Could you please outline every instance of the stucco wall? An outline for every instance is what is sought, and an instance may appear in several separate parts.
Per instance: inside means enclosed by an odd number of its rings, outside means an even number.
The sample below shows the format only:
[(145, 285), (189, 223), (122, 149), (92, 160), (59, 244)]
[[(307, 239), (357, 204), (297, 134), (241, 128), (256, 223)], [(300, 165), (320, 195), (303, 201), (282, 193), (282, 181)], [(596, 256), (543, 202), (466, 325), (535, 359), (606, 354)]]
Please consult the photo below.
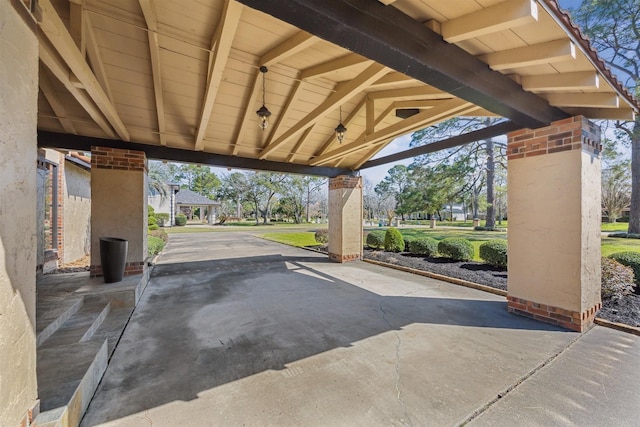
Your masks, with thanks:
[(509, 196), (509, 295), (578, 312), (594, 306), (599, 300), (600, 268), (600, 160), (581, 150), (574, 150), (520, 159), (510, 160), (508, 170)]
[(148, 204), (154, 208), (155, 213), (162, 213), (171, 214), (171, 198), (168, 194), (164, 199), (159, 195), (153, 195), (148, 197)]
[(0, 426), (17, 426), (37, 401), (35, 326), (35, 288), (37, 243), (36, 232), (36, 196), (37, 158), (36, 137), (38, 81), (38, 43), (36, 37), (8, 1), (0, 1), (0, 340)]
[(72, 262), (90, 253), (90, 227), (91, 205), (91, 173), (69, 161), (65, 161), (63, 195), (60, 196), (64, 198), (64, 258), (65, 262)]
[(146, 257), (147, 239), (147, 213), (146, 172), (92, 168), (91, 185), (91, 265), (100, 265), (99, 237), (116, 237), (128, 240), (128, 246), (127, 263), (144, 261)]
[(329, 224), (328, 229), (329, 233), (328, 250), (331, 258), (337, 261), (347, 261), (361, 258), (363, 245), (362, 238), (362, 224), (363, 210), (361, 178), (355, 178), (351, 177), (345, 179), (358, 181), (353, 188), (354, 183), (347, 184), (346, 189), (342, 184), (338, 183), (338, 188), (332, 188), (335, 182), (341, 178), (336, 178), (330, 181), (329, 200)]

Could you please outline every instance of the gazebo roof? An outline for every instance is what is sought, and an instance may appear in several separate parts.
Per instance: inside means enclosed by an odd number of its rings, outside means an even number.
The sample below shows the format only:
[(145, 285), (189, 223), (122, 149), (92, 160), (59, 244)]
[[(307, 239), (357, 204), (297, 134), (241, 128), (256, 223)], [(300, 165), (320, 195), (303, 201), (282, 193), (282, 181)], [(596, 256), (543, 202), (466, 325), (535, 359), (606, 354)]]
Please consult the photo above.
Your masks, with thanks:
[(176, 193), (175, 199), (177, 204), (183, 205), (202, 206), (216, 206), (221, 204), (216, 201), (212, 200), (193, 191), (188, 189), (180, 189), (180, 191)]
[[(157, 157), (167, 156), (222, 165), (311, 171), (314, 167), (334, 168), (325, 175), (358, 169), (396, 137), (458, 116), (503, 116), (511, 122), (496, 129), (500, 133), (525, 127), (536, 127), (572, 115), (611, 119), (632, 119), (639, 104), (613, 76), (554, 0), (481, 0), (471, 1), (431, 0), (342, 0), (329, 2), (313, 0), (183, 0), (120, 0), (71, 2), (64, 0), (41, 0), (40, 62), (39, 137), (41, 145), (64, 145), (81, 150), (96, 144), (138, 148), (153, 145)], [(267, 130), (260, 130), (256, 111), (263, 105), (263, 101), (272, 113)], [(343, 143), (337, 141), (334, 130), (340, 119), (348, 129)], [(268, 67), (264, 82), (259, 67)], [(58, 133), (76, 135), (87, 138), (61, 137)]]

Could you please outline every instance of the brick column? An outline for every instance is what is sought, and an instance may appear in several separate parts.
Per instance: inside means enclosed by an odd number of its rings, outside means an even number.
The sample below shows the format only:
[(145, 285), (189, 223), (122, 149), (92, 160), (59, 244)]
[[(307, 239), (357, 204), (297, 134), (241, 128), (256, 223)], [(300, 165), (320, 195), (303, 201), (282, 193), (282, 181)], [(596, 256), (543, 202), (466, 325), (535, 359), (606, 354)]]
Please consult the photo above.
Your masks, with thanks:
[(544, 128), (512, 132), (508, 136), (508, 215), (509, 225), (508, 242), (509, 246), (508, 261), (508, 311), (581, 332), (592, 326), (595, 313), (601, 308), (600, 287), (600, 232), (601, 210), (600, 161), (600, 129), (583, 117), (579, 116), (555, 122)]
[(103, 147), (92, 147), (91, 166), (91, 263), (90, 272), (92, 277), (102, 276), (99, 237), (116, 237), (128, 240), (128, 250), (125, 271), (125, 275), (143, 274), (146, 270), (147, 244), (147, 160), (144, 152), (129, 150), (122, 150)]
[(340, 263), (362, 259), (363, 238), (362, 225), (363, 210), (362, 189), (362, 177), (339, 176), (329, 180), (329, 231), (328, 250), (330, 259)]

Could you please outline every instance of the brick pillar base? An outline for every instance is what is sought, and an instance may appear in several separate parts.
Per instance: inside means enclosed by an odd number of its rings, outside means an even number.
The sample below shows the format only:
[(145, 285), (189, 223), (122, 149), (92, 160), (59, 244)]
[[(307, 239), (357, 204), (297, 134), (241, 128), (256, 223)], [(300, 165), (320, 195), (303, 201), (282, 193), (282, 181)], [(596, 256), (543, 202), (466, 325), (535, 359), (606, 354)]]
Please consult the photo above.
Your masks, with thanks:
[(587, 330), (593, 326), (596, 313), (601, 309), (602, 304), (598, 303), (594, 306), (587, 310), (580, 312), (568, 310), (543, 304), (540, 304), (511, 296), (508, 296), (508, 311), (515, 314), (535, 319), (543, 322), (557, 325), (572, 330), (580, 332)]
[(328, 245), (329, 259), (340, 263), (358, 260), (362, 259), (363, 236), (362, 229), (363, 206), (362, 195), (362, 177), (339, 176), (329, 180), (329, 238)]

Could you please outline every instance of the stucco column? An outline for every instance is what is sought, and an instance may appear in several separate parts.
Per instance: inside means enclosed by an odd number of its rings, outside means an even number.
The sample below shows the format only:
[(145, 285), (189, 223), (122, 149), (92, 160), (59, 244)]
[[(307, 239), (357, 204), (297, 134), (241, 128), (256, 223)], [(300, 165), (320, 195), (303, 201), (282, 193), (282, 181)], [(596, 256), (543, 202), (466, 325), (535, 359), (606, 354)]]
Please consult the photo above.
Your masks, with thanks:
[(36, 221), (37, 197), (37, 128), (38, 70), (38, 46), (36, 22), (21, 2), (0, 1), (0, 222), (0, 426), (28, 425), (38, 407), (36, 369), (36, 260), (37, 246)]
[(329, 236), (328, 244), (329, 258), (333, 261), (344, 262), (362, 259), (363, 237), (362, 223), (363, 213), (362, 177), (340, 176), (329, 180), (329, 222), (328, 226)]
[(508, 135), (508, 218), (509, 222), (508, 245), (508, 311), (583, 332), (592, 325), (595, 314), (601, 306), (600, 287), (600, 227), (601, 215), (600, 156), (600, 129), (583, 117), (579, 116), (555, 122), (542, 129), (516, 131)]
[(146, 271), (147, 245), (147, 160), (144, 152), (129, 150), (122, 150), (103, 147), (92, 147), (91, 170), (91, 277), (102, 276), (99, 237), (115, 237), (128, 240), (128, 250), (124, 275), (140, 274)]

